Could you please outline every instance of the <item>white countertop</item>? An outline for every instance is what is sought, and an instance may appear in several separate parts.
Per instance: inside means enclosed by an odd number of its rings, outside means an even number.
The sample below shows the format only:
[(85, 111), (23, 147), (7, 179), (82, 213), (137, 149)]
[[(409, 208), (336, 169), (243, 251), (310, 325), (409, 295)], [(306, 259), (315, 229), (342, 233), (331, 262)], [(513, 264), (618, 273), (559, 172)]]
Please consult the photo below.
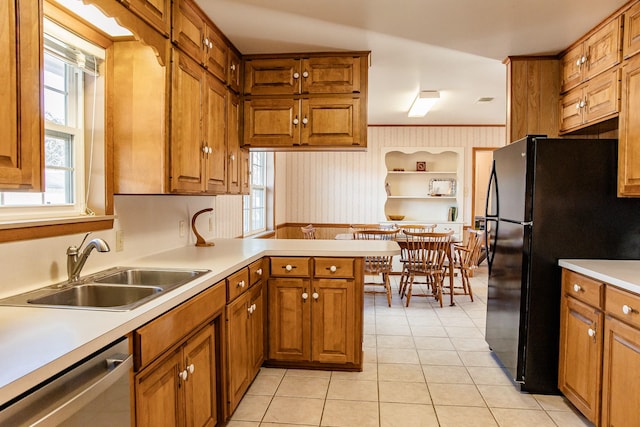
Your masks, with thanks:
[(640, 294), (640, 260), (601, 260), (579, 259), (562, 259), (558, 261), (560, 266), (576, 272), (635, 293)]
[(168, 292), (130, 311), (121, 312), (33, 307), (0, 307), (0, 400), (1, 405), (96, 351), (116, 340), (252, 262), (266, 256), (325, 256), (342, 257), (376, 255), (397, 255), (400, 251), (397, 243), (391, 241), (272, 239), (216, 239), (213, 247), (184, 247), (142, 258), (127, 264), (131, 267), (149, 267), (207, 269), (212, 271), (189, 283)]

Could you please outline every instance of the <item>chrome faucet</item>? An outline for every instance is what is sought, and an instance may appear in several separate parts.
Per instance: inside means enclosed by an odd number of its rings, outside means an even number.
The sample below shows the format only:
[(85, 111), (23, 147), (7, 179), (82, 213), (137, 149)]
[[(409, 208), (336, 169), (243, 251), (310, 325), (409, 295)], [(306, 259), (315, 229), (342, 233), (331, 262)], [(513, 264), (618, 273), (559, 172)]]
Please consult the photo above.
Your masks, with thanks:
[(95, 249), (100, 252), (109, 252), (110, 248), (106, 242), (98, 237), (88, 242), (84, 249), (80, 252), (81, 249), (86, 239), (92, 233), (88, 232), (85, 236), (83, 240), (79, 246), (69, 246), (67, 249), (67, 261), (68, 283), (74, 283), (78, 282), (80, 273), (88, 257), (93, 249)]

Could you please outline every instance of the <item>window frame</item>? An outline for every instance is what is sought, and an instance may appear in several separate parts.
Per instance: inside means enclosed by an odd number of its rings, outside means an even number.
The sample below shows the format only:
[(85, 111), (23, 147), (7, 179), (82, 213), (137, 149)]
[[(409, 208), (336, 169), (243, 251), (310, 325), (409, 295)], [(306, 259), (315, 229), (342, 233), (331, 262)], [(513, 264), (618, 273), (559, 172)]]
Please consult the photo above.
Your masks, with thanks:
[[(243, 236), (248, 237), (268, 231), (268, 205), (269, 179), (268, 174), (269, 170), (269, 160), (266, 152), (262, 151), (249, 153), (249, 169), (250, 173), (249, 184), (249, 194), (243, 196)], [(252, 222), (253, 215), (256, 209), (253, 205), (254, 195), (254, 190), (258, 190), (263, 192), (263, 206), (259, 208), (262, 209), (262, 221), (264, 226), (260, 228), (252, 228), (253, 220)], [(262, 184), (255, 184), (255, 175), (254, 164), (262, 169)], [(262, 163), (254, 163), (254, 156), (262, 156)], [(245, 226), (249, 223), (248, 230)]]

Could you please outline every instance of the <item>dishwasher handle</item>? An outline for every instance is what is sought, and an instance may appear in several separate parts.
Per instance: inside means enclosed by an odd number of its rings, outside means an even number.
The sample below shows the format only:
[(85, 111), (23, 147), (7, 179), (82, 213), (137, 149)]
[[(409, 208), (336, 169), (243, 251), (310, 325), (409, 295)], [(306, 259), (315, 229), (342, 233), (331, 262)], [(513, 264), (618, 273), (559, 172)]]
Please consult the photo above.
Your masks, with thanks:
[(133, 365), (133, 355), (119, 354), (115, 354), (105, 359), (107, 369), (103, 374), (98, 376), (90, 382), (83, 388), (62, 399), (62, 403), (33, 422), (32, 426), (40, 426), (57, 425), (79, 411), (83, 407), (104, 392), (123, 376), (128, 375)]

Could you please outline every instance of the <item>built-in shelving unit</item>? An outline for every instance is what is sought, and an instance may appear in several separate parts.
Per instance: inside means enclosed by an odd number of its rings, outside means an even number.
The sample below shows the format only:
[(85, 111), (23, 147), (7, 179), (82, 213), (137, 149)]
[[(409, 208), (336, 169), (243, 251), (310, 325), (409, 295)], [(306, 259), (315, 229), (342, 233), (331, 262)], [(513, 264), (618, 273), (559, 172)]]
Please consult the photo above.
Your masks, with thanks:
[[(384, 221), (407, 223), (429, 223), (436, 224), (438, 230), (453, 228), (456, 234), (461, 233), (463, 213), (464, 153), (463, 148), (435, 147), (389, 147), (382, 150), (383, 159), (382, 163), (384, 180), (381, 184), (385, 189), (386, 195), (382, 209)], [(394, 221), (389, 218), (390, 215), (404, 215), (403, 221)], [(456, 217), (452, 222), (450, 219), (450, 207), (457, 211)]]

